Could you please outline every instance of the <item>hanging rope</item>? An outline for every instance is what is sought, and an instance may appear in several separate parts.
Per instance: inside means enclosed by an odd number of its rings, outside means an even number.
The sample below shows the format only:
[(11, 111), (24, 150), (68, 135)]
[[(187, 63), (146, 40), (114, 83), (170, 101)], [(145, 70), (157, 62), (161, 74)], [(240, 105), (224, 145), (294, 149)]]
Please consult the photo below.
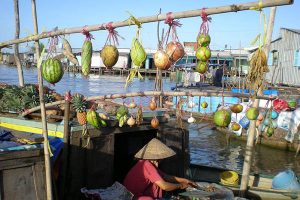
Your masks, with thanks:
[(87, 30), (88, 26), (87, 28), (87, 25), (83, 27), (81, 33), (86, 36), (86, 40), (87, 40), (91, 41), (89, 40), (94, 39), (93, 35)]
[(173, 16), (172, 12), (168, 12), (166, 16), (165, 23), (169, 25), (169, 30), (166, 35), (166, 39), (165, 40), (167, 45), (167, 43), (169, 38), (170, 32), (171, 30), (172, 32), (172, 41), (174, 42), (179, 41), (176, 29), (176, 27), (180, 27), (183, 25), (178, 21), (180, 20), (175, 20), (173, 17)]
[(208, 35), (209, 31), (209, 22), (211, 22), (211, 17), (208, 17), (208, 15), (205, 10), (206, 10), (206, 8), (202, 8), (201, 11), (200, 16), (202, 19), (202, 23), (200, 27), (200, 34)]
[(112, 26), (113, 22), (109, 22), (105, 27), (108, 31), (109, 34), (108, 35), (105, 45), (107, 45), (108, 41), (111, 46), (112, 42), (114, 46), (118, 46), (119, 44), (118, 38), (124, 39), (124, 38), (120, 36), (113, 26), (113, 24)]

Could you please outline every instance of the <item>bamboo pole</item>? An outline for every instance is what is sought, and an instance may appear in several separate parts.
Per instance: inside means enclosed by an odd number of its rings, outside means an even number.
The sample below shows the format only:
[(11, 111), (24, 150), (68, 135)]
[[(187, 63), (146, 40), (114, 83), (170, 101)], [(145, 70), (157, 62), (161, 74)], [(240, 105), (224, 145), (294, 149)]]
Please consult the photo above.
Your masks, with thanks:
[[(199, 96), (214, 96), (223, 97), (221, 96), (228, 97), (249, 98), (250, 96), (249, 94), (245, 94), (226, 92), (223, 93), (222, 91), (213, 92), (207, 91), (208, 92), (198, 91), (187, 92), (181, 91), (142, 91), (144, 92), (139, 92), (112, 94), (97, 96), (89, 97), (85, 100), (89, 101), (102, 100), (110, 99), (123, 98), (130, 97), (134, 97), (141, 96), (139, 97), (148, 96)], [(20, 115), (25, 116), (31, 113), (41, 109), (41, 106), (38, 106), (27, 110)], [(66, 103), (65, 102), (65, 100), (61, 100), (59, 101), (58, 101), (46, 104), (45, 105), (46, 108), (62, 104)], [(261, 96), (257, 96), (257, 99), (274, 100), (275, 98), (276, 97)]]
[[(256, 120), (251, 120), (249, 128), (249, 130), (245, 152), (245, 156), (243, 165), (242, 178), (240, 188), (240, 196), (244, 197), (246, 193), (249, 181), (249, 176), (251, 167), (254, 142), (255, 135), (256, 131)], [(263, 47), (264, 50), (268, 60), (268, 54), (270, 46), (273, 31), (274, 23), (275, 18), (276, 8), (272, 7), (271, 10), (269, 18), (266, 40), (265, 44)], [(258, 108), (259, 106), (259, 101), (260, 101), (257, 97), (254, 102), (252, 107)], [(262, 95), (263, 93), (263, 86), (261, 86), (258, 91), (258, 95)]]
[[(38, 66), (38, 73), (39, 93), (40, 103), (42, 122), (42, 126), (44, 142), (44, 153), (45, 161), (46, 181), (46, 186), (47, 200), (51, 200), (53, 199), (52, 188), (51, 171), (51, 167), (49, 149), (48, 132), (47, 127), (46, 116), (46, 112), (44, 99), (43, 82), (42, 75), (42, 71), (40, 66)], [(35, 34), (38, 34), (38, 26), (36, 8), (36, 1), (32, 0), (32, 11), (34, 30)], [(35, 42), (36, 54), (36, 58), (38, 62), (40, 55), (39, 42), (38, 38)]]
[(64, 112), (64, 142), (62, 158), (63, 159), (62, 172), (61, 186), (60, 195), (60, 199), (65, 199), (65, 196), (66, 192), (65, 191), (68, 186), (67, 176), (69, 168), (69, 155), (70, 135), (70, 125), (69, 127), (70, 106), (71, 96), (70, 91), (65, 95)]
[[(19, 53), (19, 46), (20, 45), (16, 44), (14, 46), (14, 56), (15, 62), (17, 66), (18, 74), (19, 84), (22, 88), (24, 85), (24, 80), (22, 67), (20, 62)], [(14, 0), (14, 4), (15, 22), (15, 28), (16, 26), (15, 35), (15, 39), (19, 39), (20, 32), (20, 28), (19, 11), (19, 0)]]
[[(78, 27), (60, 29), (56, 30), (58, 31), (44, 32), (40, 34), (36, 33), (33, 35), (26, 37), (14, 40), (7, 41), (0, 44), (0, 48), (8, 45), (27, 42), (55, 36), (68, 34), (75, 33), (80, 33), (83, 28), (82, 26)], [(253, 9), (251, 8), (260, 6), (258, 1), (246, 3), (239, 4), (235, 4), (217, 7), (207, 8), (205, 10), (208, 15), (218, 14), (231, 12), (235, 12)], [(172, 15), (174, 19), (185, 18), (195, 17), (199, 17), (202, 9), (198, 9), (196, 10), (185, 11), (179, 12), (174, 12)], [(262, 8), (277, 6), (293, 4), (293, 0), (262, 0)], [(164, 14), (141, 17), (137, 19), (142, 23), (147, 23), (159, 21), (162, 21), (166, 19), (166, 12)], [(90, 31), (106, 30), (106, 24), (104, 23), (102, 24), (90, 25), (84, 27), (88, 31), (92, 32)], [(112, 27), (122, 27), (129, 26), (129, 20), (124, 20), (120, 21), (113, 22)]]

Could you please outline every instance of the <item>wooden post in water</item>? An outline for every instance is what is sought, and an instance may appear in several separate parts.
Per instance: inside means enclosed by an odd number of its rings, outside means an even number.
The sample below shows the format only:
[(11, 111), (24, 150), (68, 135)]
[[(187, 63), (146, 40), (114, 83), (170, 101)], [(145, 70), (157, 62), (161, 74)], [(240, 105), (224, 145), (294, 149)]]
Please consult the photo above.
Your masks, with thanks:
[[(242, 178), (240, 188), (240, 196), (245, 196), (247, 189), (249, 181), (249, 177), (251, 165), (254, 142), (254, 141), (256, 130), (256, 120), (251, 120), (249, 128), (249, 130), (245, 152), (245, 156), (243, 166)], [(268, 61), (268, 54), (270, 46), (272, 35), (274, 24), (276, 9), (276, 7), (272, 7), (271, 10), (268, 25), (266, 40), (265, 44), (263, 48), (266, 54)], [(258, 108), (259, 106), (259, 99), (255, 99), (255, 100), (252, 107), (254, 107)], [(262, 95), (263, 93), (263, 85), (259, 88), (258, 95)]]
[[(18, 73), (19, 84), (22, 88), (24, 85), (24, 81), (23, 72), (19, 56), (19, 46), (18, 44), (14, 44), (14, 55), (15, 63), (17, 67)], [(19, 39), (20, 32), (20, 28), (19, 11), (19, 2), (18, 0), (14, 0), (14, 4), (15, 22), (15, 28), (16, 26), (15, 35), (15, 39)]]
[[(40, 51), (39, 44), (39, 40), (36, 40), (35, 43), (38, 72), (39, 93), (41, 111), (42, 125), (43, 134), (44, 140), (44, 152), (45, 162), (46, 182), (46, 186), (47, 200), (52, 200), (53, 198), (52, 190), (51, 167), (50, 157), (49, 150), (48, 132), (46, 118), (46, 111), (45, 107), (44, 96), (43, 83), (41, 66), (39, 66)], [(36, 5), (36, 1), (32, 0), (32, 12), (34, 29), (34, 33), (38, 35), (38, 25), (37, 20)]]

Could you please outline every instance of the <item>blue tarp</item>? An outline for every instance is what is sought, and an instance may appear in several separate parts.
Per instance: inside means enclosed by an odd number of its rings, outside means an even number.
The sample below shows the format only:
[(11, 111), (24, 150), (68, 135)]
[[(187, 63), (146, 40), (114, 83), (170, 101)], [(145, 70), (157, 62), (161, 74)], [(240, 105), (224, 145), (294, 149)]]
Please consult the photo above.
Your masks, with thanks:
[[(4, 129), (0, 129), (0, 152), (7, 151), (29, 150), (32, 149), (41, 149), (43, 148), (43, 144), (39, 143), (35, 144), (27, 145), (22, 144), (22, 143), (11, 141), (12, 138), (14, 138), (10, 131)], [(51, 149), (53, 155), (51, 158), (52, 161), (55, 161), (57, 158), (63, 146), (63, 139), (54, 137), (49, 137), (49, 141)]]

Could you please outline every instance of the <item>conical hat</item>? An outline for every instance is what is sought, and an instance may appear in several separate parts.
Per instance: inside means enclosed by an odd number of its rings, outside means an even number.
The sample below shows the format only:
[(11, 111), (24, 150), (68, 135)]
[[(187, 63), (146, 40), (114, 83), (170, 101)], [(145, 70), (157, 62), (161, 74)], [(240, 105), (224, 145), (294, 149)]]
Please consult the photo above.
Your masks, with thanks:
[(172, 156), (176, 154), (172, 149), (167, 146), (157, 139), (155, 138), (154, 138), (149, 142), (141, 149), (135, 154), (135, 158), (151, 160), (155, 160), (167, 158)]

